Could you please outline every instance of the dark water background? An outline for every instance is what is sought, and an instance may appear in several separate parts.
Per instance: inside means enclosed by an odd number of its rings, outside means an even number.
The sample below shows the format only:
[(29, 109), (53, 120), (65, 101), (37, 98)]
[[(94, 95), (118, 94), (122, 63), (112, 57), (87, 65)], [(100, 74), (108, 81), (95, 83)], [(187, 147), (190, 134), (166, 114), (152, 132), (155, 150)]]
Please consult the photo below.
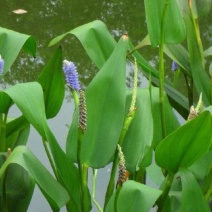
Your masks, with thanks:
[[(2, 89), (18, 82), (26, 82), (36, 80), (39, 74), (52, 54), (54, 47), (49, 48), (48, 45), (51, 39), (78, 26), (97, 19), (102, 20), (107, 26), (112, 35), (118, 40), (123, 33), (127, 33), (134, 45), (135, 45), (145, 37), (147, 33), (147, 29), (145, 20), (144, 3), (142, 0), (130, 0), (126, 1), (116, 0), (111, 1), (95, 0), (91, 0), (87, 1), (83, 0), (38, 0), (34, 1), (24, 0), (0, 0), (0, 26), (23, 33), (31, 35), (37, 40), (37, 56), (34, 58), (22, 52), (1, 84)], [(64, 58), (74, 61), (77, 65), (81, 83), (85, 86), (90, 82), (97, 70), (85, 53), (78, 40), (74, 36), (70, 36), (62, 42)], [(57, 117), (49, 121), (50, 126), (56, 136), (60, 145), (64, 148), (68, 129), (65, 125), (70, 123), (74, 107), (73, 102), (68, 92), (67, 93), (62, 108)], [(28, 145), (37, 157), (48, 167), (49, 166), (39, 135), (32, 129)], [(203, 45), (205, 49), (212, 45), (212, 12), (207, 17), (200, 21), (200, 28), (202, 33)], [(51, 210), (46, 201), (42, 196), (37, 187), (28, 211), (33, 212), (47, 212)], [(106, 185), (110, 170), (109, 166), (99, 172), (97, 184), (97, 200), (102, 204)], [(142, 55), (155, 67), (158, 63), (157, 50), (150, 47), (145, 47), (142, 51)], [(166, 77), (172, 79), (174, 74), (170, 71), (171, 61), (166, 57)], [(128, 86), (131, 86), (132, 67), (129, 64), (127, 82)], [(10, 112), (10, 116), (17, 116), (20, 112), (14, 107)], [(15, 14), (13, 11), (18, 9), (23, 9), (28, 12), (24, 14)], [(145, 85), (145, 81), (140, 75), (140, 83)], [(94, 208), (92, 211), (96, 211)]]

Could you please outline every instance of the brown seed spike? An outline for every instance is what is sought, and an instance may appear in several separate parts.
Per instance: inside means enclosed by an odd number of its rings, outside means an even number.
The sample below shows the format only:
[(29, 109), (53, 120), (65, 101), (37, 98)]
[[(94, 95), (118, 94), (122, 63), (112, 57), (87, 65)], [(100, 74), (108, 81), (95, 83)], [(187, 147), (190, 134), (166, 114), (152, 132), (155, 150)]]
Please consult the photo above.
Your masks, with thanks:
[(86, 131), (87, 125), (87, 116), (86, 105), (86, 101), (85, 94), (83, 90), (80, 90), (79, 105), (79, 127), (84, 131)]

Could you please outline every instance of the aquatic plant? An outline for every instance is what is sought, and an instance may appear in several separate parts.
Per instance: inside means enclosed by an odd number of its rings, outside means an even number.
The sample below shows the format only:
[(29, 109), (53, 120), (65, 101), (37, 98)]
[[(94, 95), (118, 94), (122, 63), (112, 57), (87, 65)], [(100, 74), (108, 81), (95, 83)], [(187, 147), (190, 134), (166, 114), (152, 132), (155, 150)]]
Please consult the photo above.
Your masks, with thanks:
[[(83, 91), (78, 80), (77, 67), (72, 62), (62, 59), (62, 47), (55, 47), (55, 51), (36, 82), (20, 83), (0, 91), (0, 149), (1, 167), (0, 171), (1, 183), (1, 211), (26, 211), (32, 197), (35, 184), (37, 184), (54, 212), (66, 205), (67, 211), (82, 212), (91, 211), (94, 206), (100, 211), (110, 212), (115, 211), (149, 211), (154, 207), (159, 211), (210, 211), (212, 188), (212, 154), (211, 150), (212, 106), (212, 90), (210, 74), (205, 65), (208, 56), (212, 55), (211, 47), (204, 51), (197, 20), (208, 13), (211, 6), (211, 1), (201, 0), (202, 7), (198, 7), (198, 1), (191, 1), (185, 2), (171, 0), (161, 1), (145, 0), (145, 7), (148, 36), (136, 46), (132, 44), (129, 37), (125, 34), (116, 42), (103, 22), (97, 20), (78, 27), (66, 33), (55, 38), (50, 42), (50, 46), (56, 45), (66, 36), (73, 35), (78, 38), (91, 60), (99, 70), (90, 83)], [(35, 57), (36, 51), (36, 41), (30, 36), (0, 28), (0, 53), (4, 61), (4, 71), (1, 75), (1, 80), (7, 73), (23, 47)], [(76, 107), (66, 140), (66, 151), (62, 150), (48, 124), (48, 119), (55, 117), (59, 111), (63, 102), (66, 82), (73, 96)], [(31, 125), (36, 129), (40, 136), (53, 171), (53, 176), (26, 145)], [(188, 94), (187, 96), (175, 88), (174, 83), (165, 78), (165, 68), (164, 53), (178, 65), (178, 71), (183, 73)], [(105, 190), (105, 202), (102, 206), (95, 200), (97, 171), (108, 164), (112, 166), (108, 186)], [(143, 43), (158, 49), (159, 61), (159, 68), (152, 67), (139, 51)], [(133, 89), (126, 87), (126, 65), (127, 61), (134, 65)], [(137, 76), (139, 70), (149, 81), (148, 88), (137, 88)], [(8, 119), (9, 109), (15, 103), (22, 113), (20, 117)], [(88, 185), (88, 172), (90, 168), (93, 172), (93, 183), (90, 189)], [(174, 109), (184, 118), (185, 122), (181, 123), (177, 120)], [(12, 52), (10, 46), (18, 41), (21, 45)], [(157, 186), (151, 187), (146, 179), (150, 180)], [(197, 94), (200, 98), (198, 103), (193, 100)], [(3, 48), (4, 36), (9, 38)], [(3, 63), (0, 58), (1, 68)]]

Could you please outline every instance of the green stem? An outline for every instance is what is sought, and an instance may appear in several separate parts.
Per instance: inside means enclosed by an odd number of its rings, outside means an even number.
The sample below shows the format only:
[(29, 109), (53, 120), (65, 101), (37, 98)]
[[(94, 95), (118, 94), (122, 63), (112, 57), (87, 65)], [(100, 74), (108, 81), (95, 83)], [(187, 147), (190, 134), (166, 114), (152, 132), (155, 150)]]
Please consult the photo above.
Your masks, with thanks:
[(8, 212), (7, 203), (7, 199), (6, 188), (6, 184), (7, 174), (8, 170), (6, 169), (4, 174), (3, 177), (2, 193), (2, 202), (3, 212)]
[(49, 161), (52, 169), (57, 180), (59, 179), (58, 176), (58, 174), (54, 163), (50, 152), (47, 145), (46, 141), (43, 139), (42, 138), (44, 148), (47, 155)]
[(205, 184), (203, 186), (203, 192), (205, 195), (206, 200), (209, 201), (210, 198), (212, 194), (212, 165), (211, 163), (208, 174), (205, 180)]
[[(109, 183), (107, 189), (106, 195), (105, 197), (104, 210), (109, 200), (113, 193), (115, 185), (115, 179), (117, 168), (118, 163), (119, 161), (118, 154), (118, 150), (116, 150), (115, 153), (112, 168)], [(127, 131), (134, 116), (135, 112), (135, 110), (134, 110), (130, 112), (126, 118), (121, 132), (118, 144), (121, 146), (122, 146), (123, 141)]]
[(7, 117), (7, 113), (3, 114), (0, 114), (0, 152), (4, 152), (7, 151), (6, 146), (7, 148), (6, 139), (6, 125)]
[(93, 169), (93, 173), (92, 188), (92, 200), (96, 206), (99, 211), (99, 212), (103, 212), (103, 210), (96, 200), (95, 198), (96, 192), (96, 184), (97, 172), (98, 170), (97, 169)]
[(200, 55), (203, 67), (205, 68), (204, 58), (203, 47), (200, 35), (199, 27), (196, 19), (195, 18), (194, 14), (192, 10), (192, 4), (191, 0), (189, 2), (188, 0), (189, 8), (190, 12), (193, 25), (195, 31), (195, 35), (197, 43), (199, 48), (198, 47)]
[(164, 5), (161, 22), (161, 34), (159, 48), (159, 93), (160, 105), (161, 117), (162, 135), (163, 139), (166, 135), (165, 120), (164, 97), (164, 52), (163, 54), (164, 48), (164, 22), (165, 16), (167, 9), (168, 4), (168, 0), (166, 0)]
[(158, 208), (157, 212), (161, 212), (162, 211), (166, 200), (172, 184), (174, 178), (174, 174), (172, 173), (168, 173), (165, 185), (162, 193), (158, 200)]
[(190, 78), (190, 82), (188, 81), (188, 77), (185, 73), (184, 75), (186, 84), (188, 93), (189, 107), (190, 108), (193, 104), (193, 80), (194, 79)]

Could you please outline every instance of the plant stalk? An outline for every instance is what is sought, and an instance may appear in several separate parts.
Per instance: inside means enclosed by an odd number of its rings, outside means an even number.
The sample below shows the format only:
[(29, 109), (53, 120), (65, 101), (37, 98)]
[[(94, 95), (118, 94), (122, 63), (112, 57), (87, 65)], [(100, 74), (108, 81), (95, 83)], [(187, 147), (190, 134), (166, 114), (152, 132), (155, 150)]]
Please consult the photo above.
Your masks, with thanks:
[[(115, 185), (115, 179), (117, 168), (118, 163), (119, 161), (118, 154), (118, 150), (116, 150), (115, 153), (112, 168), (109, 183), (108, 185), (106, 195), (105, 197), (104, 210), (109, 200), (113, 193)], [(134, 116), (135, 112), (135, 110), (134, 110), (130, 112), (126, 118), (120, 136), (118, 144), (121, 146), (122, 146), (123, 141), (127, 131)]]
[(43, 145), (46, 153), (49, 161), (52, 169), (57, 180), (59, 179), (58, 176), (57, 169), (56, 168), (53, 160), (50, 152), (47, 145), (45, 140), (43, 139), (42, 138)]
[(158, 208), (157, 212), (162, 212), (163, 208), (169, 192), (174, 178), (174, 174), (172, 173), (168, 173), (165, 185), (162, 193), (158, 200)]
[(165, 138), (166, 134), (165, 121), (165, 117), (164, 100), (164, 52), (163, 54), (164, 48), (164, 25), (165, 15), (167, 10), (168, 4), (168, 0), (166, 0), (164, 5), (161, 22), (161, 34), (159, 46), (159, 92), (160, 106), (161, 118), (162, 134), (162, 138)]
[(96, 192), (96, 184), (97, 172), (98, 170), (97, 169), (93, 169), (93, 173), (92, 188), (92, 200), (96, 206), (99, 212), (103, 212), (103, 210), (96, 200), (95, 198)]

